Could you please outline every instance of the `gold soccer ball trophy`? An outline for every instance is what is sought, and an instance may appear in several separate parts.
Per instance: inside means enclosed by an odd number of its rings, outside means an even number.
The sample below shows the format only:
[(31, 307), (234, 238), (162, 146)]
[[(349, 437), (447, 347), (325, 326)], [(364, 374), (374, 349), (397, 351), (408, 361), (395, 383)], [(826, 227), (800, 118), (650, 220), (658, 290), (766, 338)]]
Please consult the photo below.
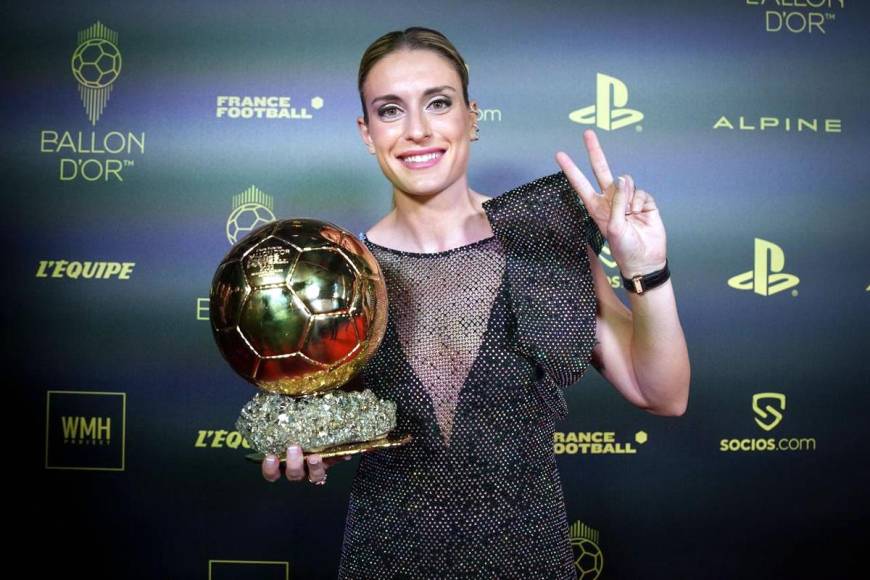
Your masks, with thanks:
[(353, 378), (377, 350), (385, 333), (388, 310), (387, 292), (380, 266), (367, 247), (349, 232), (328, 222), (299, 218), (275, 221), (254, 229), (229, 251), (216, 270), (210, 290), (210, 317), (212, 332), (222, 356), (237, 373), (259, 390), (243, 408), (235, 426), (257, 452), (246, 456), (251, 461), (261, 461), (267, 452), (283, 458), (288, 445), (299, 442), (305, 454), (317, 453), (327, 458), (407, 443), (412, 436), (393, 433), (396, 423), (396, 403), (380, 399), (368, 389), (344, 390), (339, 388)]

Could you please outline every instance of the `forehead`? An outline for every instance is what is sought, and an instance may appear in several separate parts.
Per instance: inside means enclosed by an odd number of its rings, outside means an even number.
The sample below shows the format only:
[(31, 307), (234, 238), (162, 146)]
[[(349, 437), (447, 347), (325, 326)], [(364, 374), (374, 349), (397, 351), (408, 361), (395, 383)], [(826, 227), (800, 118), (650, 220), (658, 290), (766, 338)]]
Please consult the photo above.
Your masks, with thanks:
[(373, 98), (387, 92), (399, 94), (406, 92), (418, 92), (435, 85), (450, 85), (459, 91), (462, 81), (450, 62), (444, 57), (434, 51), (416, 49), (414, 50), (403, 50), (391, 53), (380, 60), (371, 69), (365, 83), (367, 97)]

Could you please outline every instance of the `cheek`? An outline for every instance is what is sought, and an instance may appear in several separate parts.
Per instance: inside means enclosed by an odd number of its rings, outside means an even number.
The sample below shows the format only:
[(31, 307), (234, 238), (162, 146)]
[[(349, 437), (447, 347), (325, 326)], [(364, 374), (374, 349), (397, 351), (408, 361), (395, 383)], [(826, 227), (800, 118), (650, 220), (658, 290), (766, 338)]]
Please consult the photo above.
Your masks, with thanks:
[(465, 142), (458, 142), (454, 147), (454, 151), (453, 166), (457, 168), (464, 167), (468, 160), (469, 156), (469, 149)]
[(392, 151), (395, 149), (402, 136), (401, 128), (392, 126), (387, 127), (381, 127), (374, 131), (370, 132), (370, 135), (376, 148), (386, 156), (390, 156)]
[(465, 133), (470, 127), (467, 123), (467, 119), (457, 113), (456, 115), (443, 116), (435, 125), (441, 134), (447, 136), (454, 141), (460, 140)]

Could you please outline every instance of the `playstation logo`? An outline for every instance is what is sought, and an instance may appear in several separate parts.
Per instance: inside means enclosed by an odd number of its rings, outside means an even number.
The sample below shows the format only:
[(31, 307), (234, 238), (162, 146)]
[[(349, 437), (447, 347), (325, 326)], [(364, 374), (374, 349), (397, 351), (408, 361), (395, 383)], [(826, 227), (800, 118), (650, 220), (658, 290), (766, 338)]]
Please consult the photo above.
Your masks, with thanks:
[(734, 276), (728, 279), (728, 285), (733, 288), (741, 290), (752, 290), (756, 293), (764, 296), (768, 296), (796, 286), (799, 281), (798, 277), (792, 274), (782, 272), (785, 260), (783, 250), (778, 245), (766, 240), (754, 238), (754, 262), (753, 269)]
[(626, 84), (614, 77), (597, 72), (596, 79), (596, 95), (595, 104), (575, 110), (569, 114), (569, 119), (576, 123), (587, 125), (594, 125), (603, 130), (615, 130), (641, 121), (645, 116), (638, 110), (624, 108), (628, 101), (628, 90)]

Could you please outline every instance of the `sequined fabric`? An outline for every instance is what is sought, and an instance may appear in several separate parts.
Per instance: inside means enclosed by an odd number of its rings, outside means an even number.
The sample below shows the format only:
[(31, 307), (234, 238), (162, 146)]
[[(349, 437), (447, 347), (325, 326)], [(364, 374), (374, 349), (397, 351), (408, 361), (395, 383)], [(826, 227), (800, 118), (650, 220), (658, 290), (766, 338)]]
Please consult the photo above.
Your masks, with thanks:
[(539, 179), (484, 202), (494, 236), (434, 254), (407, 252), (380, 246), (359, 235), (381, 264), (388, 290), (390, 307), (386, 333), (379, 349), (360, 374), (359, 381), (381, 397), (397, 401), (398, 430), (414, 435), (412, 444), (363, 454), (351, 489), (339, 570), (340, 579), (576, 578), (562, 488), (553, 451), (554, 421), (566, 411), (562, 390), (580, 378), (588, 364), (595, 337), (595, 301), (585, 244), (588, 240), (599, 253), (604, 239), (561, 172)]

